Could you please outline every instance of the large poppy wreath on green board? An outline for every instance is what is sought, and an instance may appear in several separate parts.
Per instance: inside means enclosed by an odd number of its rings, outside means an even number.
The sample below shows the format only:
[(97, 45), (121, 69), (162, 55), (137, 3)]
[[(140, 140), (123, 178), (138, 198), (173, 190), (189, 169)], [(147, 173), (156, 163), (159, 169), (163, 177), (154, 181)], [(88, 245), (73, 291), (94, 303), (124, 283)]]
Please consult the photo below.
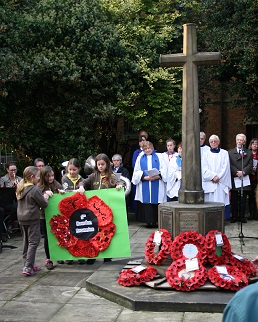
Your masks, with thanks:
[(79, 193), (77, 193), (69, 197), (63, 199), (57, 204), (61, 214), (52, 217), (50, 221), (51, 231), (58, 240), (58, 244), (62, 247), (67, 249), (73, 256), (80, 257), (89, 257), (87, 258), (97, 257), (99, 253), (107, 249), (116, 231), (116, 227), (113, 222), (113, 214), (111, 208), (102, 200), (98, 196), (94, 196), (89, 199)]

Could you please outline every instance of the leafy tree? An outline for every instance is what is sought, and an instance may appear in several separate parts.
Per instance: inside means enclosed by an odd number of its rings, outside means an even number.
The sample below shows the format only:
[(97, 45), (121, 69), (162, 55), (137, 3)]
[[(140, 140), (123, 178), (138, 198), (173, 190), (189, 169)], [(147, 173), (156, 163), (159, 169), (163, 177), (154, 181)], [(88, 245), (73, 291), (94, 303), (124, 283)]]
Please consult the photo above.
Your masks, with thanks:
[(181, 43), (179, 28), (174, 23), (181, 15), (177, 12), (179, 1), (135, 1), (58, 0), (43, 0), (41, 1), (3, 1), (5, 5), (5, 23), (8, 27), (8, 32), (2, 33), (2, 40), (13, 61), (10, 65), (16, 69), (15, 77), (11, 80), (6, 77), (5, 93), (0, 99), (0, 108), (4, 111), (2, 124), (6, 135), (15, 148), (23, 151), (32, 158), (42, 156), (52, 165), (62, 158), (66, 159), (72, 156), (76, 156), (82, 159), (96, 151), (112, 152), (114, 142), (116, 138), (116, 124), (119, 116), (123, 116), (132, 128), (146, 127), (158, 139), (174, 135), (179, 136), (181, 127), (181, 81), (177, 71), (159, 69), (158, 54), (169, 52), (173, 42), (175, 50)]
[(22, 13), (15, 7), (11, 13), (15, 22), (5, 39), (8, 48), (16, 58), (19, 72), (14, 81), (8, 83), (6, 90), (10, 95), (1, 98), (1, 108), (6, 110), (4, 125), (7, 135), (12, 138), (12, 144), (17, 148), (22, 146), (31, 157), (43, 156), (52, 163), (57, 162), (62, 157), (66, 159), (72, 156), (83, 158), (99, 148), (106, 150), (110, 136), (115, 132), (114, 123), (116, 116), (116, 105), (117, 97), (123, 97), (129, 79), (129, 75), (134, 68), (134, 53), (125, 49), (120, 40), (119, 33), (109, 21), (109, 14), (99, 1), (77, 1), (67, 0), (65, 1), (43, 1), (29, 3)]
[(217, 0), (215, 1), (207, 0), (202, 2), (202, 8), (199, 18), (201, 22), (200, 27), (200, 32), (202, 40), (203, 48), (207, 48), (211, 51), (220, 51), (222, 56), (222, 60), (220, 65), (213, 68), (213, 74), (205, 77), (216, 79), (223, 83), (225, 90), (233, 99), (232, 108), (241, 106), (246, 109), (248, 117), (255, 121), (258, 120), (257, 108), (258, 96), (258, 11), (257, 2), (246, 0)]

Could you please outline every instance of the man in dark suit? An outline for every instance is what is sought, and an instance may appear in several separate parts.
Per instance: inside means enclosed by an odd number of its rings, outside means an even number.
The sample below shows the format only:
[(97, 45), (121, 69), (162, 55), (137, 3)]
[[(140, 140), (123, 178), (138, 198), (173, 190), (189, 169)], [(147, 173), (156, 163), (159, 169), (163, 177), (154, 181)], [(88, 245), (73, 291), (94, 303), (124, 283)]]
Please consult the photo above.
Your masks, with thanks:
[[(236, 134), (236, 147), (228, 151), (229, 155), (232, 185), (231, 196), (231, 209), (232, 215), (231, 222), (243, 221), (241, 222), (246, 223), (245, 217), (246, 197), (248, 192), (251, 188), (249, 177), (250, 172), (251, 173), (253, 164), (251, 151), (247, 149), (243, 149), (246, 142), (246, 136), (243, 134)], [(241, 199), (241, 191), (243, 185), (243, 194)]]

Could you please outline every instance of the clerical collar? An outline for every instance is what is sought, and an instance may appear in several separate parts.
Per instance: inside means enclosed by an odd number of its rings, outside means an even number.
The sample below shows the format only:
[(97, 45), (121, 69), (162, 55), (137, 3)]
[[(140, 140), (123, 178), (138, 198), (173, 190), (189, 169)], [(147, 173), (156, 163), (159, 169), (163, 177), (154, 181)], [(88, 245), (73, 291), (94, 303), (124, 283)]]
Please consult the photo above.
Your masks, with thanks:
[(220, 152), (220, 148), (214, 148), (216, 149), (210, 148), (210, 151), (213, 153), (219, 153)]

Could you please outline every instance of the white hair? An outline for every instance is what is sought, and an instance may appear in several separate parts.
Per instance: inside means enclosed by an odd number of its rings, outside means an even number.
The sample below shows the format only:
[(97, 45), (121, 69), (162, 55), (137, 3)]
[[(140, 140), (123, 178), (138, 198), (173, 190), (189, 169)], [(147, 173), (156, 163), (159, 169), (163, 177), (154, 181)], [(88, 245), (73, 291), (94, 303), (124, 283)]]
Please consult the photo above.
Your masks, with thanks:
[(220, 144), (220, 140), (218, 136), (214, 134), (210, 136), (209, 141), (210, 143), (211, 140), (215, 140), (219, 142)]
[(246, 143), (246, 135), (242, 133), (236, 135), (236, 141), (238, 137), (243, 137), (241, 138), (245, 141), (243, 142)]
[(120, 159), (118, 160), (122, 161), (122, 156), (120, 154), (116, 154), (112, 156), (112, 160), (115, 159)]

